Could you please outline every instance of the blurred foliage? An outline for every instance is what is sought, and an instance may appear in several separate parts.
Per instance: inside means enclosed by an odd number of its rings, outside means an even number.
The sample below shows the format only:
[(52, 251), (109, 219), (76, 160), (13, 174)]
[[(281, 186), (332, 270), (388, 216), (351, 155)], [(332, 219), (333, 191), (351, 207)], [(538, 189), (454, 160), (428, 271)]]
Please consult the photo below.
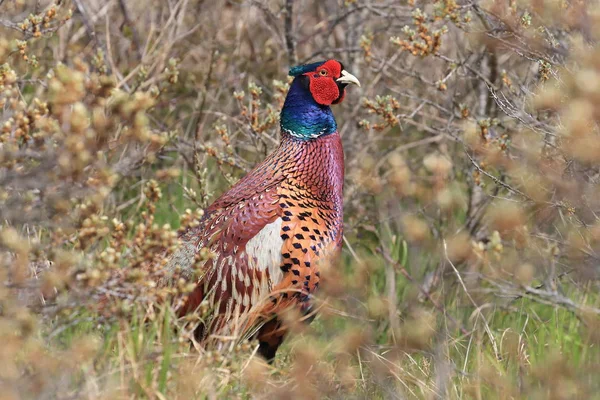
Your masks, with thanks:
[[(596, 1), (331, 0), (217, 0), (0, 0), (0, 341), (0, 399), (53, 398), (517, 398), (550, 399), (599, 398), (600, 267), (600, 131), (600, 8)], [(337, 57), (364, 85), (350, 90), (343, 103), (334, 109), (346, 151), (345, 246), (341, 264), (326, 271), (318, 301), (319, 315), (311, 326), (297, 323), (273, 367), (256, 357), (256, 343), (235, 337), (219, 338), (204, 349), (190, 343), (189, 320), (177, 321), (173, 309), (191, 287), (185, 280), (162, 286), (165, 251), (178, 247), (177, 232), (198, 223), (203, 208), (278, 145), (278, 113), (288, 88), (287, 70), (292, 64)], [(198, 263), (211, 255), (200, 252)]]

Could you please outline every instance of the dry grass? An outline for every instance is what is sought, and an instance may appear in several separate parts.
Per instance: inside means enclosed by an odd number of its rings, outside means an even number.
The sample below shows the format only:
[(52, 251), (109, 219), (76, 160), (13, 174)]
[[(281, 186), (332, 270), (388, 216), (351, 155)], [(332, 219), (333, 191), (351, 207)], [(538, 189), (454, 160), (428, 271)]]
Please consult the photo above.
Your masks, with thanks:
[[(519, 398), (548, 399), (598, 398), (600, 307), (598, 262), (600, 249), (600, 147), (598, 137), (600, 78), (600, 7), (595, 2), (409, 1), (41, 0), (0, 0), (0, 341), (0, 399), (42, 398)], [(196, 223), (206, 205), (272, 150), (278, 142), (278, 112), (287, 90), (286, 69), (292, 64), (335, 56), (364, 83), (334, 110), (346, 150), (345, 245), (341, 264), (325, 273), (318, 318), (309, 326), (298, 324), (272, 367), (256, 357), (256, 344), (236, 336), (216, 338), (209, 348), (191, 348), (185, 321), (177, 321), (169, 301), (191, 290), (185, 281), (160, 288), (162, 249), (177, 247), (176, 231)]]

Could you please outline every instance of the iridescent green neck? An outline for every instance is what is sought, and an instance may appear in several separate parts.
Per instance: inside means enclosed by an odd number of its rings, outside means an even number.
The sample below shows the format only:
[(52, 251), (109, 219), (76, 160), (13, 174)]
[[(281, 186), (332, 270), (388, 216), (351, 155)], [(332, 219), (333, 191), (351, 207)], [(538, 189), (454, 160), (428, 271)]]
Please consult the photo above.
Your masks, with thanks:
[(282, 131), (292, 136), (300, 139), (307, 140), (330, 134), (337, 131), (337, 125), (330, 107), (318, 104), (313, 98), (308, 87), (308, 78), (304, 76), (298, 76), (293, 81), (287, 96), (282, 110), (280, 116), (280, 124)]

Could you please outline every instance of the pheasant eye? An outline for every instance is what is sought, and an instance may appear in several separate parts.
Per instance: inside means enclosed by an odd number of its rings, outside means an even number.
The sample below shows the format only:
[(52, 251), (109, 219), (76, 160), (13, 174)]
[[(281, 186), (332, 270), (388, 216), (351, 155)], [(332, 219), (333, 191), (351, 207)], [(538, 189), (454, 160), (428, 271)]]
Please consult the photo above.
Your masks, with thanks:
[(323, 69), (319, 71), (319, 74), (322, 76), (327, 76), (328, 73), (327, 70)]

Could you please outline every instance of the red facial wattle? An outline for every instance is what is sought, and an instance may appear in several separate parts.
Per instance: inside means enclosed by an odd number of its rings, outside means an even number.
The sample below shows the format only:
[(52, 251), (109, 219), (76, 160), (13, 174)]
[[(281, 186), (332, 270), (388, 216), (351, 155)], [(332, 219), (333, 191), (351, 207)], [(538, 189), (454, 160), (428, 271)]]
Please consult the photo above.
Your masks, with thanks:
[(316, 71), (304, 74), (309, 77), (309, 89), (315, 101), (322, 105), (338, 104), (342, 101), (345, 94), (345, 85), (341, 86), (335, 81), (341, 76), (342, 66), (337, 60), (329, 60), (317, 68)]
[(337, 85), (333, 79), (328, 77), (324, 77), (316, 76), (318, 77), (311, 76), (310, 79), (309, 89), (313, 97), (316, 102), (322, 105), (331, 105), (339, 96), (339, 90)]

